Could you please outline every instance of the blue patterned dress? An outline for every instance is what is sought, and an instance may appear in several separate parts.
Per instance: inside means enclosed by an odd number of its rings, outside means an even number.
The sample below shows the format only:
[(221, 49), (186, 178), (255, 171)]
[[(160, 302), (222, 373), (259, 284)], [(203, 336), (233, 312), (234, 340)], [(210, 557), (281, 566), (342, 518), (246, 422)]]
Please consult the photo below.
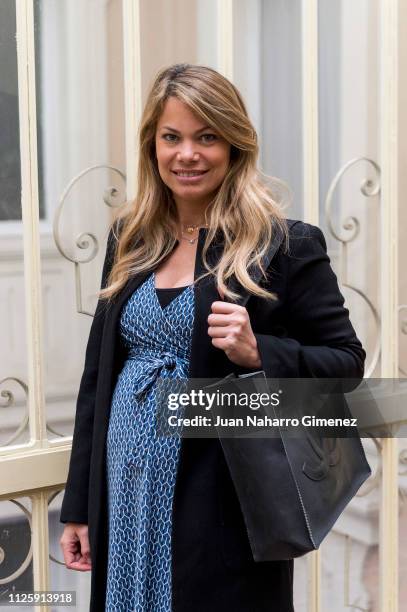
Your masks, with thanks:
[(156, 378), (187, 378), (194, 311), (194, 286), (188, 286), (164, 308), (160, 304), (155, 289), (154, 272), (137, 289), (123, 307), (120, 319), (120, 336), (127, 349), (127, 357), (113, 393), (107, 440), (107, 467), (109, 528), (106, 612), (171, 612), (171, 527), (172, 505), (180, 443), (179, 436), (156, 436)]

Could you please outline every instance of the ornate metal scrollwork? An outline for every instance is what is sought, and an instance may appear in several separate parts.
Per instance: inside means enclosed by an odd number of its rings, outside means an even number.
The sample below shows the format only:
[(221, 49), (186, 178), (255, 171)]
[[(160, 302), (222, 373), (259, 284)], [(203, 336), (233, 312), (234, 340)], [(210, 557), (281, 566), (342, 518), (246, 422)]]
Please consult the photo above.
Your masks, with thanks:
[[(16, 431), (11, 436), (1, 443), (0, 447), (4, 447), (9, 445), (16, 441), (23, 431), (25, 430), (29, 423), (28, 402), (28, 385), (20, 379), (13, 377), (8, 377), (0, 380), (0, 385), (8, 381), (14, 381), (22, 387), (27, 399), (24, 416)], [(0, 398), (5, 398), (5, 402), (0, 402), (0, 407), (10, 407), (13, 403), (15, 398), (13, 392), (9, 389), (3, 389), (0, 393)], [(55, 436), (64, 437), (64, 434), (58, 432), (46, 422), (46, 429)]]
[[(24, 416), (20, 424), (14, 434), (1, 444), (1, 446), (5, 446), (9, 445), (17, 439), (27, 426), (29, 421), (28, 409), (28, 405), (26, 400), (25, 412)], [(2, 407), (7, 407), (11, 406), (14, 401), (14, 395), (12, 391), (8, 389), (3, 389), (0, 393), (0, 397), (5, 399), (5, 402), (1, 402), (0, 405)], [(28, 387), (26, 383), (19, 379), (14, 377), (7, 377), (0, 380), (0, 386), (7, 381), (13, 381), (22, 387), (23, 390), (28, 401)]]
[[(0, 585), (3, 585), (11, 583), (23, 574), (31, 563), (33, 554), (32, 549), (32, 543), (30, 539), (30, 546), (27, 554), (24, 560), (17, 570), (7, 576), (0, 579)], [(11, 499), (6, 501), (8, 501), (20, 508), (27, 518), (30, 529), (30, 534), (32, 531), (32, 514), (21, 502), (15, 499)], [(48, 499), (48, 507), (52, 502), (63, 489), (60, 489), (51, 493)], [(59, 560), (49, 553), (49, 559), (55, 563), (64, 567), (65, 567), (65, 563)], [(3, 547), (0, 546), (0, 565), (6, 559), (6, 553)]]
[[(48, 506), (50, 506), (50, 505), (55, 498), (60, 494), (63, 489), (60, 489), (50, 494), (48, 501)], [(50, 553), (49, 554), (49, 559), (53, 562), (57, 564), (65, 567), (65, 563), (62, 561), (60, 561)]]
[[(33, 554), (32, 549), (32, 541), (30, 537), (30, 545), (27, 555), (24, 560), (17, 570), (8, 576), (0, 578), (0, 585), (4, 584), (8, 584), (15, 580), (23, 574), (31, 563)], [(27, 518), (30, 528), (30, 536), (32, 532), (32, 516), (28, 509), (20, 502), (14, 499), (10, 499), (9, 501), (14, 504), (21, 509)], [(0, 564), (5, 558), (6, 554), (3, 548), (0, 547)]]
[[(72, 179), (62, 193), (55, 215), (53, 225), (53, 233), (56, 246), (63, 257), (74, 263), (75, 269), (77, 312), (91, 316), (94, 314), (83, 309), (80, 271), (80, 265), (91, 261), (96, 257), (99, 247), (97, 238), (92, 232), (83, 232), (75, 239), (75, 244), (79, 249), (86, 250), (90, 249), (87, 255), (84, 259), (79, 260), (74, 256), (72, 256), (63, 248), (60, 233), (60, 219), (65, 202), (69, 194), (75, 185), (86, 175), (94, 170), (103, 169), (108, 169), (118, 174), (125, 183), (126, 179), (125, 174), (119, 169), (113, 166), (100, 164), (88, 168), (82, 171)], [(103, 200), (108, 207), (117, 208), (121, 206), (125, 200), (117, 201), (120, 191), (115, 187), (111, 186), (104, 190), (103, 195)]]
[(380, 168), (374, 160), (366, 157), (359, 157), (351, 160), (344, 165), (337, 173), (331, 183), (328, 190), (325, 202), (325, 212), (328, 228), (330, 233), (335, 239), (341, 243), (342, 249), (342, 257), (341, 274), (340, 279), (342, 286), (357, 294), (367, 305), (372, 314), (375, 325), (376, 336), (376, 340), (371, 361), (366, 370), (365, 378), (369, 378), (374, 371), (379, 360), (381, 348), (380, 345), (380, 318), (377, 309), (365, 293), (347, 281), (346, 267), (347, 261), (347, 246), (350, 242), (355, 240), (360, 231), (360, 221), (354, 216), (349, 216), (342, 222), (342, 228), (349, 234), (345, 235), (341, 234), (335, 230), (332, 218), (332, 207), (333, 197), (339, 183), (347, 171), (352, 167), (361, 162), (366, 162), (371, 165), (375, 173), (374, 179), (364, 179), (360, 186), (361, 193), (366, 197), (374, 197), (380, 193)]

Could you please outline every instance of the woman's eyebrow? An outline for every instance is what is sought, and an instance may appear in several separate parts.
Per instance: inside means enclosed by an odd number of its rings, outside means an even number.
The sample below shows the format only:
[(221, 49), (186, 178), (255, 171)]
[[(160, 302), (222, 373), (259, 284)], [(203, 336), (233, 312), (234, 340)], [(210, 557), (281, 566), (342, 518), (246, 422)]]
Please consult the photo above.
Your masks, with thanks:
[[(162, 126), (161, 130), (162, 129), (166, 129), (179, 134), (180, 132), (174, 128), (170, 126)], [(207, 129), (211, 129), (210, 126), (204, 126), (195, 132), (195, 133), (199, 133)]]

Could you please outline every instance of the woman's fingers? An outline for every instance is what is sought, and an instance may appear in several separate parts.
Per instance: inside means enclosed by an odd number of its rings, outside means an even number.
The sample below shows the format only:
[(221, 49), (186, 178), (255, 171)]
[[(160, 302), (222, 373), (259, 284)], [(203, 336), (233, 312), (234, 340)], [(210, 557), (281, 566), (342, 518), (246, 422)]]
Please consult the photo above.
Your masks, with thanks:
[(236, 304), (224, 301), (217, 300), (211, 303), (211, 309), (213, 313), (226, 314), (232, 313), (240, 310), (244, 310), (244, 307)]
[(81, 571), (87, 571), (91, 570), (90, 546), (89, 547), (88, 529), (87, 525), (80, 525), (68, 524), (65, 528), (60, 541), (66, 567), (70, 569)]
[(225, 327), (215, 326), (217, 327), (211, 327), (213, 326), (208, 327), (208, 334), (209, 334), (211, 338), (224, 338), (229, 335), (233, 333), (233, 327), (232, 329), (229, 325)]
[(233, 319), (229, 316), (231, 315), (226, 315), (210, 314), (208, 317), (207, 321), (210, 327), (211, 326), (225, 326), (229, 325), (232, 320)]
[(91, 569), (90, 547), (89, 543), (88, 530), (86, 526), (86, 530), (82, 528), (79, 532), (80, 543), (81, 555), (80, 559), (78, 561), (80, 564), (80, 568), (84, 571)]

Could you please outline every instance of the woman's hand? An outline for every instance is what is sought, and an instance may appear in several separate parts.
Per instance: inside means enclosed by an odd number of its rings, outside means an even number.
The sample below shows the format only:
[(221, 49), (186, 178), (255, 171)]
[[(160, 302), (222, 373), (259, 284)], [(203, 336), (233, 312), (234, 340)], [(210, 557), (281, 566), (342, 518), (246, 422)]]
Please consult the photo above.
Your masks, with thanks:
[(60, 542), (66, 567), (70, 569), (81, 571), (88, 571), (92, 569), (91, 563), (88, 530), (88, 524), (70, 523), (66, 523)]
[(231, 303), (222, 301), (214, 301), (211, 306), (212, 313), (208, 317), (208, 333), (212, 339), (212, 344), (217, 348), (224, 350), (229, 360), (240, 366), (248, 368), (261, 368), (261, 361), (257, 346), (257, 341), (252, 330), (249, 316), (245, 307)]

